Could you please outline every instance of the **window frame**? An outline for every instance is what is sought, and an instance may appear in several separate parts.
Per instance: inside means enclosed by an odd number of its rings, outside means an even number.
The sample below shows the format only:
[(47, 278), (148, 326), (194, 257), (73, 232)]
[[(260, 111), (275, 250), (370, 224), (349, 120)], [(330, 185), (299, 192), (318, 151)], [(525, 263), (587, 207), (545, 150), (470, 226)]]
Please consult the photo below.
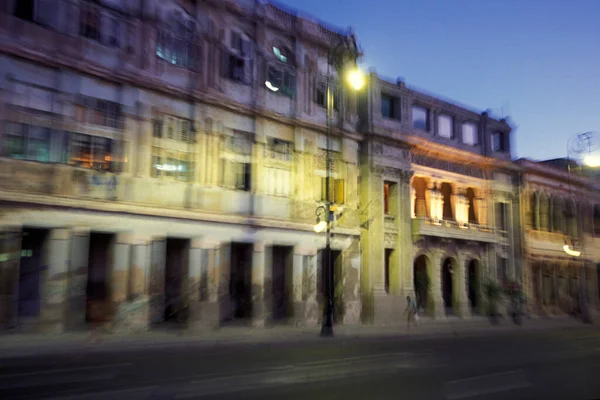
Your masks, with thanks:
[[(453, 139), (455, 138), (454, 127), (454, 117), (450, 115), (442, 113), (440, 113), (437, 117), (437, 135), (440, 137), (448, 139)], [(439, 128), (443, 125), (439, 122), (444, 119), (448, 119), (449, 121), (449, 136), (444, 135), (442, 134), (442, 130)]]
[[(462, 124), (461, 131), (461, 142), (464, 144), (475, 147), (479, 145), (479, 129), (477, 124), (472, 122), (465, 122)], [(473, 129), (473, 142), (471, 143), (465, 140), (466, 135), (465, 128), (467, 128), (468, 127), (472, 127)]]
[[(413, 104), (411, 107), (411, 116), (412, 128), (418, 130), (425, 132), (431, 132), (430, 116), (430, 112), (431, 113), (430, 109), (426, 107), (419, 104)], [(425, 123), (424, 127), (419, 124), (417, 126), (417, 122), (415, 119), (415, 111), (425, 111)]]
[[(396, 121), (401, 121), (401, 98), (387, 93), (381, 93), (380, 104), (380, 111), (383, 118)], [(384, 97), (389, 98), (390, 102), (390, 112), (388, 116), (384, 112), (384, 100), (383, 102)]]
[(496, 131), (491, 133), (490, 137), (490, 141), (491, 151), (494, 152), (506, 152), (505, 143), (505, 133), (501, 131)]

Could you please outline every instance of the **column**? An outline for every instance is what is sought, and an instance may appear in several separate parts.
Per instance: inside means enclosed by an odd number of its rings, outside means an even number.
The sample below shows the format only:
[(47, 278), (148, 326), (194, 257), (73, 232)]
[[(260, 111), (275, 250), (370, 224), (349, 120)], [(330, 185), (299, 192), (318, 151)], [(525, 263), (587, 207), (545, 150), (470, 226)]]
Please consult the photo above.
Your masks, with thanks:
[(142, 331), (148, 328), (150, 319), (149, 314), (149, 299), (147, 295), (147, 287), (150, 262), (150, 238), (142, 237), (131, 234), (122, 234), (117, 234), (113, 250), (111, 283), (112, 289), (112, 298), (115, 310), (115, 329), (121, 331)]
[(399, 202), (399, 209), (397, 217), (398, 239), (396, 251), (398, 254), (401, 281), (400, 282), (402, 299), (405, 301), (406, 296), (410, 295), (414, 299), (415, 297), (414, 288), (413, 265), (414, 263), (413, 256), (412, 225), (411, 210), (414, 215), (414, 207), (416, 196), (411, 184), (411, 179), (413, 175), (413, 171), (401, 171), (400, 191)]
[(165, 280), (166, 258), (166, 238), (162, 238), (154, 237), (150, 243), (151, 251), (148, 293), (149, 295), (149, 321), (152, 325), (164, 321), (165, 301)]
[(272, 247), (263, 242), (254, 243), (252, 258), (252, 322), (253, 326), (262, 327), (272, 320), (272, 313)]
[(231, 242), (226, 243), (221, 243), (217, 248), (215, 252), (215, 261), (212, 265), (209, 271), (209, 278), (212, 282), (212, 285), (217, 289), (215, 295), (218, 306), (217, 307), (218, 313), (212, 316), (218, 325), (232, 316), (232, 307), (229, 289), (231, 270)]
[(71, 238), (72, 232), (66, 229), (52, 229), (49, 233), (46, 245), (47, 247), (46, 256), (44, 261), (46, 268), (41, 277), (41, 298), (40, 321), (40, 330), (44, 332), (63, 332), (65, 328), (68, 295), (67, 276), (69, 271)]
[(0, 329), (5, 328), (13, 328), (17, 326), (18, 308), (19, 273), (21, 250), (21, 226), (2, 226), (0, 229)]
[(224, 312), (229, 304), (229, 290), (228, 290), (230, 246), (229, 244), (222, 245), (218, 243), (194, 240), (192, 243), (192, 247), (190, 255), (190, 274), (197, 275), (199, 269), (200, 277), (199, 284), (200, 288), (199, 295), (199, 302), (194, 305), (192, 301), (191, 315), (190, 318), (192, 318), (190, 327), (193, 331), (205, 328), (214, 328), (220, 326), (222, 321), (226, 319), (227, 315), (222, 315), (221, 302), (227, 302), (223, 307)]
[(320, 311), (317, 300), (317, 266), (319, 258), (317, 249), (313, 249), (306, 257), (306, 271), (305, 276), (306, 298), (304, 309), (304, 315), (305, 321), (308, 326), (316, 325), (320, 317), (319, 313)]
[(189, 315), (188, 327), (192, 330), (202, 327), (202, 314), (201, 291), (203, 274), (203, 270), (205, 259), (204, 254), (208, 252), (202, 239), (192, 239), (190, 245), (188, 275), (188, 303), (190, 312)]
[(85, 326), (86, 322), (86, 305), (87, 299), (86, 295), (87, 289), (88, 270), (90, 235), (89, 229), (85, 228), (78, 228), (73, 230), (71, 241), (71, 261), (69, 265), (68, 282), (68, 301), (66, 321), (67, 329), (79, 329)]
[(293, 312), (292, 311), (293, 319), (293, 324), (296, 325), (304, 324), (304, 304), (302, 300), (303, 294), (303, 275), (305, 254), (303, 250), (297, 247), (294, 247), (294, 251), (292, 265), (292, 291), (291, 296)]
[(460, 318), (467, 318), (471, 316), (470, 307), (467, 290), (468, 286), (467, 287), (468, 271), (467, 272), (468, 265), (464, 255), (459, 255), (457, 262), (456, 275), (454, 282), (453, 288), (456, 294), (452, 294), (457, 301), (455, 311)]

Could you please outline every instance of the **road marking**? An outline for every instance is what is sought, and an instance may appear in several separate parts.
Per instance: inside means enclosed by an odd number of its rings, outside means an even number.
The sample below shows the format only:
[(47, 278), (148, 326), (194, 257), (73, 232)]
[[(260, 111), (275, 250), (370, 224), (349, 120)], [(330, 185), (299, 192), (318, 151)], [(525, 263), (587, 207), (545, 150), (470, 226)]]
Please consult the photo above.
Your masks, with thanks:
[(39, 371), (25, 373), (9, 374), (0, 375), (0, 380), (3, 379), (17, 377), (24, 377), (29, 376), (51, 374), (69, 372), (75, 372), (87, 370), (103, 369), (108, 368), (114, 368), (134, 365), (130, 363), (119, 363), (117, 364), (111, 364), (99, 366), (94, 366), (74, 368), (64, 369), (59, 369)]
[(515, 370), (504, 372), (484, 375), (446, 382), (446, 396), (448, 400), (454, 400), (485, 395), (511, 390), (526, 388), (532, 386), (526, 378), (522, 370)]

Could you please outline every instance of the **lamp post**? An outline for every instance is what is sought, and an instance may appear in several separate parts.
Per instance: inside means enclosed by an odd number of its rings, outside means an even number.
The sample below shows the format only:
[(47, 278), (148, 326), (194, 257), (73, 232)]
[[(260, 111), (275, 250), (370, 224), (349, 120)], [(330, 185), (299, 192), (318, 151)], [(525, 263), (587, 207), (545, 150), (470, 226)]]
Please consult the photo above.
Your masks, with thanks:
[[(331, 73), (330, 68), (334, 61), (338, 62), (337, 55), (337, 50), (346, 42), (343, 40), (332, 50), (328, 49), (328, 68), (326, 80), (326, 181), (325, 188), (326, 192), (325, 201), (325, 205), (317, 208), (317, 223), (314, 230), (321, 233), (324, 227), (326, 232), (325, 258), (326, 262), (325, 267), (325, 298), (324, 311), (320, 335), (324, 337), (329, 337), (333, 336), (334, 285), (334, 274), (331, 250), (331, 231), (333, 216), (331, 210), (332, 201), (330, 187), (331, 174), (330, 141), (331, 132), (333, 129), (333, 121), (334, 99), (331, 86), (330, 77)], [(358, 68), (354, 67), (346, 71), (346, 62), (342, 56), (340, 71), (341, 69), (342, 74), (347, 73), (345, 77), (349, 86), (356, 91), (360, 90), (364, 85), (364, 76)], [(325, 224), (321, 218), (321, 213), (325, 219)], [(339, 83), (343, 82), (342, 78)]]

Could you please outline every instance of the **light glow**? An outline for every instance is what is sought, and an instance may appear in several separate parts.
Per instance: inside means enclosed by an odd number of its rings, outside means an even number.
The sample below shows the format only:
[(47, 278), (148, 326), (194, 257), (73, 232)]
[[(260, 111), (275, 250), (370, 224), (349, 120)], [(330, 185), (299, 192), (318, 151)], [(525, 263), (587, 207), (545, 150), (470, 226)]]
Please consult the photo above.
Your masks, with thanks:
[(364, 73), (358, 69), (352, 69), (348, 74), (348, 82), (353, 89), (358, 91), (359, 90), (364, 86), (365, 82), (365, 80)]
[(325, 221), (320, 221), (314, 226), (314, 230), (316, 233), (320, 233), (324, 231), (327, 227), (327, 222)]
[(572, 250), (567, 243), (563, 247), (563, 249), (565, 252), (567, 254), (574, 257), (578, 257), (582, 254), (581, 253), (580, 251)]
[(274, 92), (276, 92), (280, 89), (272, 85), (270, 81), (266, 81), (265, 84), (267, 88)]
[(588, 155), (584, 157), (583, 161), (586, 166), (594, 168), (599, 167), (600, 167), (600, 155)]
[(163, 171), (173, 172), (177, 171), (181, 171), (184, 169), (183, 168), (180, 164), (179, 166), (167, 164), (157, 164), (156, 167), (156, 169)]

